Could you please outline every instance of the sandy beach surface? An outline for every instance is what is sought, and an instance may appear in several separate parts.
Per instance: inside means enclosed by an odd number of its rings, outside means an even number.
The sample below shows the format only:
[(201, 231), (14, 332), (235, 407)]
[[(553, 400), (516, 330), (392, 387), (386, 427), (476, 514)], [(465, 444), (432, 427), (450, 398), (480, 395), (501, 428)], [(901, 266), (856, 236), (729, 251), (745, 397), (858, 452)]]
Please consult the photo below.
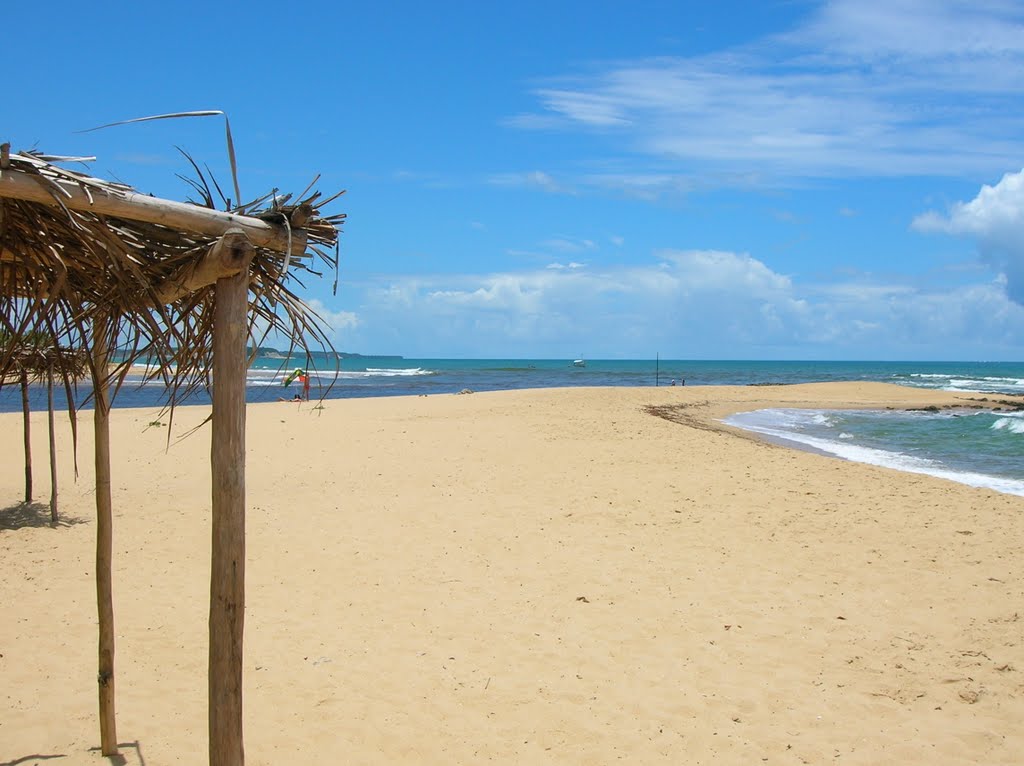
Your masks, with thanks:
[[(286, 402), (248, 407), (248, 529), (245, 687), (246, 759), (248, 764), (655, 764), (1021, 764), (1024, 749), (1024, 498), (766, 444), (715, 422), (727, 413), (773, 406), (927, 406), (964, 401), (968, 395), (853, 383), (755, 387), (558, 389), (423, 397), (327, 401), (322, 410)], [(112, 412), (117, 723), (123, 763), (155, 766), (206, 762), (206, 683), (209, 556), (209, 426), (185, 437), (210, 411), (186, 406), (169, 418), (147, 409)], [(20, 415), (0, 415), (0, 562), (0, 764), (107, 764), (98, 752), (91, 413), (82, 413), (78, 481), (74, 480), (67, 416), (58, 420), (61, 527), (50, 528), (47, 509), (24, 508)], [(36, 500), (49, 499), (45, 412), (33, 414)]]

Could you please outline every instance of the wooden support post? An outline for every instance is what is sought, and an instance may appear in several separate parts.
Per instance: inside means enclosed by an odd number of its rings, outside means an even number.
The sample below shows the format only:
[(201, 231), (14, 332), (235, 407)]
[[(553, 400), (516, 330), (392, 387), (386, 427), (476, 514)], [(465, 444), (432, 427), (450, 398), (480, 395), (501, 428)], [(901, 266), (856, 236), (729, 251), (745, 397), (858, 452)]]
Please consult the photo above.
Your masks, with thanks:
[[(239, 274), (216, 281), (213, 339), (213, 400), (211, 452), (212, 502), (212, 540), (209, 627), (209, 762), (211, 766), (244, 766), (242, 709), (245, 545), (245, 434), (249, 264), (253, 249), (244, 238), (226, 236), (213, 247), (242, 249), (236, 254), (245, 262)], [(246, 248), (249, 256), (241, 255)]]
[(23, 418), (24, 457), (25, 465), (25, 504), (31, 503), (33, 495), (33, 483), (31, 453), (31, 440), (29, 390), (28, 373), (24, 370), (20, 371), (20, 382), (22, 398)]
[(114, 656), (115, 641), (112, 590), (112, 511), (109, 422), (108, 337), (110, 322), (108, 318), (95, 320), (93, 327), (93, 368), (96, 506), (97, 511), (96, 582), (99, 633), (98, 648), (98, 679), (101, 750), (102, 755), (109, 756), (118, 754), (115, 713)]
[(55, 525), (58, 523), (57, 496), (58, 492), (57, 485), (56, 455), (54, 409), (53, 378), (53, 372), (52, 368), (47, 371), (48, 430), (49, 442), (49, 454), (51, 489), (50, 506), (51, 524)]

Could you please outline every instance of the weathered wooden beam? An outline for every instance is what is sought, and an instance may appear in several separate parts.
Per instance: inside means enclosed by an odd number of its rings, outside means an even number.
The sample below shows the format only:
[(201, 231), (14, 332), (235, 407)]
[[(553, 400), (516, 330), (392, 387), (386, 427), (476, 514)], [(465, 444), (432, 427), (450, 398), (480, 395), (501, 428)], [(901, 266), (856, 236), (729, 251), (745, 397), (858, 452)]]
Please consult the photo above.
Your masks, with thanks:
[(227, 230), (222, 238), (215, 243), (201, 259), (184, 267), (176, 274), (165, 280), (155, 291), (155, 301), (161, 305), (172, 303), (190, 293), (214, 283), (221, 279), (233, 276), (248, 268), (255, 250), (241, 228)]
[[(213, 374), (211, 456), (212, 502), (212, 534), (208, 684), (209, 762), (211, 766), (244, 766), (242, 707), (242, 672), (245, 599), (245, 446), (248, 292), (249, 274), (247, 266), (237, 275), (217, 280), (216, 284), (213, 337)], [(222, 239), (217, 246), (232, 247)]]
[[(289, 238), (287, 229), (283, 226), (276, 226), (257, 218), (242, 216), (189, 204), (156, 198), (130, 191), (114, 194), (91, 187), (88, 195), (76, 182), (50, 179), (61, 191), (52, 191), (45, 185), (24, 172), (2, 172), (0, 176), (0, 197), (22, 200), (56, 206), (54, 194), (58, 194), (62, 202), (68, 209), (95, 213), (122, 219), (163, 225), (175, 230), (219, 237), (232, 228), (241, 228), (253, 245), (283, 253), (287, 251)], [(303, 229), (293, 229), (291, 233), (292, 255), (301, 255), (305, 251), (307, 235)]]
[(98, 317), (93, 326), (93, 367), (95, 491), (97, 514), (96, 565), (96, 581), (99, 634), (98, 647), (98, 679), (101, 755), (108, 756), (118, 754), (115, 709), (114, 658), (115, 640), (112, 589), (112, 509), (109, 420), (108, 345), (108, 321)]
[[(0, 249), (0, 264), (20, 264), (27, 260), (24, 253), (19, 255), (8, 249)], [(293, 253), (291, 257), (291, 261), (300, 260), (307, 260), (312, 257), (310, 253)], [(283, 261), (283, 253), (282, 255), (282, 263)]]

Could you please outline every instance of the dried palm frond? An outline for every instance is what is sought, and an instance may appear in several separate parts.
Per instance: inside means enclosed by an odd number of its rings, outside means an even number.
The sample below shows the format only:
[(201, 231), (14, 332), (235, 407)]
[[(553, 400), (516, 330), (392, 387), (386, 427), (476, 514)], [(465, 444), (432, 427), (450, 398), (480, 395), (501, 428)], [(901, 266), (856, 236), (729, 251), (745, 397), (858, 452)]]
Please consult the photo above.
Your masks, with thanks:
[[(112, 380), (115, 392), (134, 362), (146, 361), (149, 375), (165, 382), (170, 406), (209, 384), (214, 290), (213, 284), (186, 293), (164, 305), (159, 290), (199, 261), (217, 239), (215, 235), (71, 208), (72, 190), (85, 194), (91, 200), (106, 197), (130, 198), (138, 193), (124, 184), (105, 181), (54, 165), (48, 156), (35, 152), (4, 154), (0, 173), (0, 328), (16, 338), (33, 331), (47, 334), (52, 347), (90, 348), (96, 328), (103, 328), (112, 353), (110, 370), (91, 370), (96, 379)], [(346, 214), (323, 215), (322, 208), (338, 196), (321, 201), (319, 192), (308, 190), (297, 199), (274, 192), (228, 211), (240, 220), (255, 220), (283, 230), (288, 241), (305, 242), (305, 251), (296, 257), (267, 246), (256, 246), (250, 269), (249, 299), (251, 346), (274, 332), (302, 351), (334, 351), (321, 321), (292, 288), (296, 270), (317, 274), (312, 264), (318, 260), (336, 269), (338, 233)], [(16, 198), (5, 184), (15, 174), (45, 189), (47, 202)], [(0, 371), (8, 363), (7, 352), (0, 347)], [(197, 188), (206, 191), (206, 204), (212, 203), (205, 178)]]

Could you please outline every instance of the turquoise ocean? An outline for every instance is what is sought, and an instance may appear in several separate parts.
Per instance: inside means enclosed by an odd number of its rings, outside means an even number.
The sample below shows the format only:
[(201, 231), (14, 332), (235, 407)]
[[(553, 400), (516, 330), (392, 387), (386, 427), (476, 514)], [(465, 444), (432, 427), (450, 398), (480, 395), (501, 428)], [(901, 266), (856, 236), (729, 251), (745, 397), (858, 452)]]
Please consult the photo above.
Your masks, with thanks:
[[(728, 422), (785, 443), (847, 459), (940, 476), (968, 484), (1024, 496), (1024, 413), (1010, 410), (998, 402), (1000, 394), (1024, 394), (1024, 362), (693, 361), (689, 360), (589, 360), (580, 367), (568, 359), (413, 359), (385, 356), (346, 356), (335, 362), (334, 357), (316, 354), (298, 359), (269, 351), (257, 357), (248, 372), (247, 394), (249, 402), (274, 402), (299, 390), (298, 384), (282, 385), (287, 375), (298, 366), (310, 371), (312, 399), (325, 399), (452, 394), (464, 390), (481, 391), (584, 386), (664, 386), (685, 381), (685, 385), (770, 385), (833, 381), (878, 381), (916, 387), (975, 393), (984, 409), (950, 412), (764, 410), (732, 416)], [(142, 369), (121, 388), (113, 404), (118, 407), (158, 407), (166, 402), (166, 392), (160, 383), (141, 383)], [(0, 388), (0, 412), (21, 410), (18, 386)], [(33, 386), (30, 395), (32, 409), (45, 409), (47, 396), (41, 387)], [(184, 404), (209, 403), (208, 395), (201, 392)], [(74, 394), (87, 407), (88, 389)], [(58, 393), (57, 407), (63, 407), (63, 392)]]

